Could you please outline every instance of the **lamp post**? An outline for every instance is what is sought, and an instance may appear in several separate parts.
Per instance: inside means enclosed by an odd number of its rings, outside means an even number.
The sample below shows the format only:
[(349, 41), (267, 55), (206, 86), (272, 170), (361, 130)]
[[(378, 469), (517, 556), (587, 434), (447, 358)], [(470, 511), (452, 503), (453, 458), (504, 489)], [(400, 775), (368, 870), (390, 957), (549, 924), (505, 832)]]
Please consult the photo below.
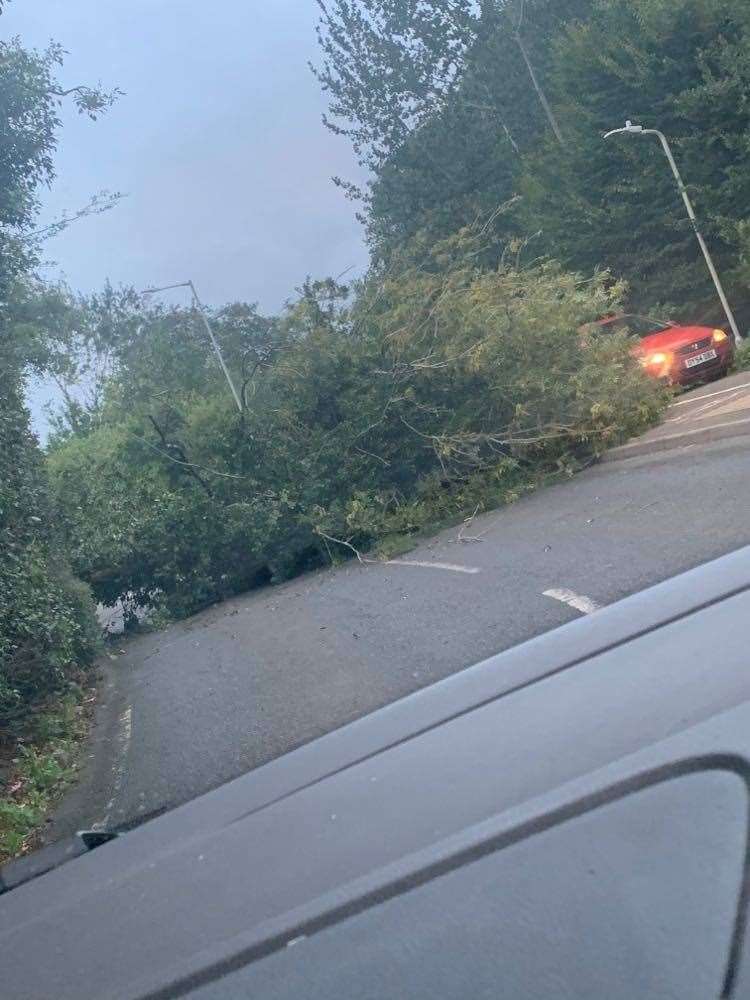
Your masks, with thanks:
[(628, 120), (623, 128), (615, 129), (603, 135), (604, 140), (616, 134), (631, 134), (656, 135), (660, 141), (675, 178), (686, 208), (688, 216), (704, 257), (726, 316), (734, 337), (735, 343), (739, 343), (742, 338), (732, 310), (728, 301), (721, 281), (705, 241), (699, 229), (695, 212), (666, 136), (659, 130), (645, 128), (641, 125), (636, 125)]
[(194, 305), (199, 313), (230, 389), (240, 414), (243, 412), (242, 404), (238, 393), (225, 362), (218, 343), (215, 337), (204, 308), (198, 296), (192, 280), (188, 281), (155, 288), (149, 288), (143, 291), (141, 295), (149, 295), (168, 290), (185, 287), (190, 289)]

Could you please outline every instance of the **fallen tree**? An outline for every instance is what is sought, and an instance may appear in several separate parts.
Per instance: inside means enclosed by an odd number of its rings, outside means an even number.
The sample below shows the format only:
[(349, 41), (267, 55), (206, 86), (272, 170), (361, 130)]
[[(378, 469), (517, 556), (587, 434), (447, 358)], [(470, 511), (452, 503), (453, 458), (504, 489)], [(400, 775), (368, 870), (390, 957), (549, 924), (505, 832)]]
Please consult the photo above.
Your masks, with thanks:
[(582, 324), (613, 308), (622, 289), (603, 273), (587, 281), (547, 261), (523, 267), (518, 246), (488, 265), (493, 249), (477, 226), (430, 247), (415, 242), (382, 272), (373, 271), (359, 287), (344, 290), (331, 282), (311, 284), (273, 325), (271, 350), (260, 351), (255, 333), (247, 345), (256, 360), (243, 388), (244, 408), (239, 414), (215, 370), (203, 391), (165, 382), (163, 366), (156, 384), (132, 386), (127, 364), (113, 374), (94, 425), (59, 442), (48, 458), (57, 500), (63, 510), (75, 567), (102, 601), (158, 602), (176, 616), (267, 579), (279, 580), (353, 549), (364, 551), (385, 540), (403, 539), (438, 522), (515, 499), (550, 474), (567, 474), (657, 418), (664, 392), (632, 362), (626, 341), (612, 338), (586, 345), (578, 331)]

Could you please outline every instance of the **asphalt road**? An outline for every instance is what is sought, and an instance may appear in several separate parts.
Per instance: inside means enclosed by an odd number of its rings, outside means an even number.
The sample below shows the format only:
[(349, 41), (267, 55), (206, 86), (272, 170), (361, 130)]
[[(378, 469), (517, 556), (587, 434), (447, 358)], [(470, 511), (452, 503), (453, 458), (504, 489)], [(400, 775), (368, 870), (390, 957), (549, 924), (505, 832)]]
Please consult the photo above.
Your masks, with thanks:
[(745, 436), (750, 432), (750, 372), (742, 371), (679, 394), (670, 406), (662, 423), (623, 445), (608, 452), (604, 459), (609, 461), (672, 449), (690, 444), (707, 444), (713, 441)]
[(502, 510), (477, 518), (466, 534), (482, 536), (480, 541), (460, 542), (453, 528), (404, 557), (400, 564), (350, 565), (310, 575), (233, 600), (159, 633), (130, 640), (107, 668), (90, 757), (80, 785), (65, 801), (52, 827), (50, 839), (91, 823), (121, 824), (183, 802), (286, 751), (412, 691), (585, 613), (750, 542), (750, 436), (603, 464)]

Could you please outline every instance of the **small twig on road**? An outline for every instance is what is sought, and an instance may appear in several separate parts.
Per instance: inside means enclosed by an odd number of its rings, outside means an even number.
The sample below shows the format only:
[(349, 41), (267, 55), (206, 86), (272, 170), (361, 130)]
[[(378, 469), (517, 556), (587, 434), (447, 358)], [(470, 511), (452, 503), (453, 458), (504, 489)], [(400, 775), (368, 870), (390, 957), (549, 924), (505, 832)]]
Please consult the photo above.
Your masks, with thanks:
[(482, 541), (483, 537), (487, 532), (489, 528), (477, 535), (469, 536), (464, 535), (465, 530), (472, 524), (477, 514), (480, 505), (478, 503), (473, 513), (469, 517), (465, 519), (459, 531), (456, 541), (462, 543), (478, 542)]
[[(392, 566), (415, 567), (445, 570), (473, 575), (480, 572), (479, 568), (462, 566), (440, 562), (426, 562), (414, 560), (392, 559), (372, 559), (365, 557), (348, 541), (336, 538), (316, 527), (313, 531), (325, 541), (327, 540), (347, 547), (354, 553), (361, 564), (375, 564), (383, 566)], [(478, 535), (476, 540), (480, 540)]]
[(463, 523), (459, 531), (456, 541), (459, 542), (466, 542), (480, 540), (475, 536), (464, 537), (464, 532), (468, 526), (472, 523), (479, 509), (479, 504), (477, 504), (473, 512), (469, 517), (464, 519)]

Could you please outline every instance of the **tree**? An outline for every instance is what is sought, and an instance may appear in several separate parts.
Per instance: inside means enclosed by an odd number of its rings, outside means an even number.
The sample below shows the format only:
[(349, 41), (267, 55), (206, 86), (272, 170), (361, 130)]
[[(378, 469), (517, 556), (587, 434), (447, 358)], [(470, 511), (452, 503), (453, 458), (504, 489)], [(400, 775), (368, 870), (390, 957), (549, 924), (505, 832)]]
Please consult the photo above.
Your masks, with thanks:
[(38, 207), (38, 188), (54, 179), (53, 153), (60, 124), (58, 110), (64, 98), (71, 97), (80, 113), (95, 119), (114, 102), (119, 92), (81, 86), (62, 89), (55, 79), (55, 72), (62, 66), (64, 51), (54, 42), (42, 53), (25, 50), (17, 39), (0, 42), (0, 185), (0, 283), (3, 296), (8, 294), (13, 280), (31, 271), (37, 262), (41, 234), (34, 231)]
[[(161, 384), (164, 402), (152, 392), (110, 411), (89, 433), (69, 435), (49, 456), (52, 481), (67, 524), (74, 566), (106, 604), (130, 596), (180, 615), (268, 578), (279, 580), (329, 559), (341, 541), (360, 550), (389, 535), (404, 536), (448, 516), (513, 498), (547, 472), (569, 469), (622, 436), (648, 424), (660, 410), (662, 392), (630, 359), (626, 342), (615, 340), (586, 349), (578, 327), (613, 307), (622, 289), (604, 275), (587, 282), (551, 264), (524, 266), (510, 249), (492, 269), (483, 265), (485, 254), (496, 254), (483, 221), (438, 243), (417, 239), (395, 254), (387, 271), (374, 270), (352, 290), (330, 281), (309, 282), (274, 324), (274, 342), (246, 387), (244, 411), (239, 415), (220, 381), (207, 380), (185, 393), (178, 382)], [(153, 348), (169, 357), (175, 345), (162, 341)], [(167, 373), (165, 363), (154, 357), (152, 369)]]
[(723, 323), (723, 317), (672, 177), (658, 142), (625, 136), (604, 144), (602, 133), (629, 118), (667, 133), (701, 218), (701, 224), (739, 313), (750, 321), (750, 297), (738, 265), (750, 194), (750, 173), (745, 166), (750, 123), (750, 79), (748, 11), (742, 0), (632, 0), (598, 0), (591, 18), (571, 26), (557, 38), (550, 78), (564, 129), (571, 139), (563, 153), (549, 144), (527, 157), (523, 184), (528, 226), (543, 227), (548, 251), (586, 272), (603, 265), (629, 280), (633, 304), (645, 310), (665, 301), (687, 318)]
[(331, 130), (349, 138), (363, 165), (375, 171), (440, 105), (453, 88), (460, 73), (463, 58), (476, 33), (481, 18), (471, 0), (360, 0), (317, 0), (322, 13), (317, 33), (324, 63), (313, 71), (330, 97), (330, 114), (323, 119)]
[(81, 86), (65, 91), (56, 83), (55, 72), (62, 64), (62, 50), (54, 44), (41, 54), (24, 49), (17, 40), (0, 42), (0, 295), (4, 304), (0, 321), (0, 725), (20, 724), (34, 700), (62, 690), (74, 674), (92, 661), (95, 629), (91, 604), (82, 585), (72, 579), (61, 547), (41, 454), (29, 426), (29, 416), (23, 401), (24, 376), (30, 369), (43, 370), (51, 363), (52, 353), (47, 337), (29, 315), (33, 269), (38, 261), (42, 235), (35, 230), (39, 186), (52, 181), (60, 101), (71, 96), (81, 111), (95, 118), (116, 96)]
[[(718, 323), (724, 319), (660, 147), (645, 140), (623, 138), (604, 145), (601, 134), (630, 118), (660, 127), (669, 135), (701, 217), (701, 223), (742, 322), (750, 322), (747, 255), (750, 172), (746, 168), (750, 81), (747, 4), (740, 0), (512, 0), (472, 4), (436, 2), (403, 5), (381, 0), (343, 0), (325, 5), (320, 34), (325, 61), (318, 75), (331, 97), (329, 126), (349, 137), (373, 174), (366, 190), (359, 192), (375, 261), (388, 261), (393, 250), (419, 233), (436, 240), (502, 205), (493, 230), (499, 248), (515, 237), (535, 238), (534, 247), (587, 274), (602, 266), (629, 280), (631, 306), (644, 309), (667, 307), (695, 320)], [(515, 32), (523, 8), (523, 43), (567, 141), (563, 149), (553, 137), (519, 48)]]
[[(373, 174), (368, 191), (348, 190), (364, 201), (368, 237), (376, 257), (387, 256), (391, 249), (424, 229), (438, 240), (512, 200), (517, 193), (523, 158), (549, 128), (517, 42), (519, 0), (479, 4), (442, 2), (406, 4), (375, 0), (326, 4), (318, 35), (325, 60), (317, 75), (331, 99), (330, 115), (324, 120), (333, 131), (349, 137), (362, 162)], [(554, 33), (590, 8), (591, 0), (531, 0), (525, 5), (523, 36), (538, 76), (544, 79)], [(497, 237), (500, 244), (517, 228), (506, 211)]]
[[(180, 401), (225, 385), (224, 377), (195, 308), (165, 307), (127, 287), (115, 287), (108, 283), (100, 293), (76, 295), (65, 287), (34, 286), (24, 308), (29, 327), (40, 330), (51, 358), (47, 369), (57, 383), (64, 401), (51, 418), (54, 429), (51, 447), (71, 433), (83, 433), (103, 423), (117, 422), (118, 411), (147, 412), (158, 422), (157, 413), (173, 410)], [(211, 315), (212, 328), (229, 368), (235, 372), (241, 390), (283, 345), (274, 320), (260, 315), (255, 304), (236, 302)]]

